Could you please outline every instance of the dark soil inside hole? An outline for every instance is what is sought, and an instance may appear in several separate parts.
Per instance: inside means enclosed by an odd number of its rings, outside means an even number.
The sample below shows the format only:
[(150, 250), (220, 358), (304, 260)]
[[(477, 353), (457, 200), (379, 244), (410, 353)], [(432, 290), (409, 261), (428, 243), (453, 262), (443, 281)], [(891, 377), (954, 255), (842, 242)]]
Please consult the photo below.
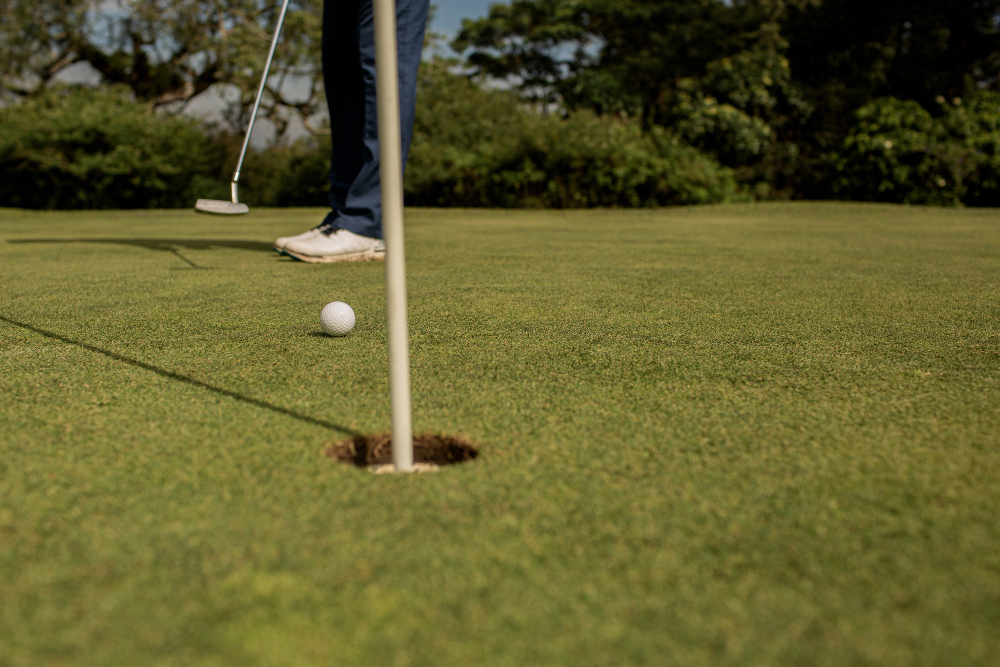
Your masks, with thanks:
[[(427, 433), (413, 436), (414, 463), (429, 463), (441, 466), (461, 463), (475, 459), (478, 455), (478, 450), (470, 441), (458, 437)], [(349, 463), (362, 467), (392, 463), (391, 434), (385, 433), (372, 435), (358, 436), (332, 445), (325, 451), (326, 455), (340, 462)]]

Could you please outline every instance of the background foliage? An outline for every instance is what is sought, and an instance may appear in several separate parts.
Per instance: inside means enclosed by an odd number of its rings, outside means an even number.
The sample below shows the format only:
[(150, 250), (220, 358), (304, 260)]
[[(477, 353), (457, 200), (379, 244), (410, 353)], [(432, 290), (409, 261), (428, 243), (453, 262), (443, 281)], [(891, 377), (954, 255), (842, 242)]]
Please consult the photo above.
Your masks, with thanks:
[[(218, 84), (239, 92), (227, 115), (234, 130), (245, 125), (247, 108), (252, 103), (282, 0), (0, 0), (0, 98), (24, 98), (41, 94), (57, 76), (71, 66), (85, 63), (98, 73), (105, 84), (127, 86), (136, 99), (152, 107), (181, 111), (188, 102)], [(260, 112), (277, 125), (280, 136), (294, 114), (308, 123), (323, 104), (319, 71), (322, 0), (294, 0), (290, 6), (272, 68), (272, 75)], [(283, 84), (290, 79), (306, 80), (307, 85), (297, 87), (308, 92), (290, 99)]]
[[(741, 198), (732, 171), (660, 130), (644, 134), (636, 123), (582, 110), (564, 118), (531, 112), (509, 93), (483, 90), (465, 78), (450, 74), (444, 66), (431, 64), (421, 74), (420, 102), (406, 184), (407, 202), (414, 205), (529, 207), (643, 206), (716, 202)], [(93, 89), (78, 86), (49, 88), (44, 94), (0, 111), (0, 203), (27, 208), (93, 208), (190, 207), (198, 197), (228, 198), (228, 181), (240, 147), (240, 136), (218, 132), (190, 117), (153, 114), (121, 88)], [(241, 196), (249, 205), (326, 205), (330, 147), (328, 138), (321, 134), (249, 154), (241, 176)]]
[(969, 99), (946, 102), (942, 99), (940, 113), (937, 118), (914, 100), (901, 101), (894, 98), (882, 98), (865, 105), (855, 113), (856, 123), (845, 138), (836, 164), (840, 175), (834, 182), (834, 190), (839, 194), (875, 201), (901, 201), (906, 203), (952, 205), (964, 202), (994, 206), (1000, 205), (1000, 192), (997, 181), (1000, 140), (1000, 93), (978, 92)]
[[(452, 43), (460, 60), (428, 59), (421, 76), (419, 109), (407, 183), (407, 200), (415, 205), (523, 207), (647, 206), (747, 199), (832, 198), (948, 205), (997, 205), (1000, 176), (1000, 0), (888, 0), (879, 3), (845, 0), (516, 0), (492, 6), (488, 17), (467, 22)], [(275, 17), (278, 0), (117, 0), (115, 6), (83, 0), (0, 0), (0, 135), (0, 204), (48, 208), (190, 205), (191, 196), (223, 196)], [(328, 143), (318, 114), (324, 101), (319, 63), (320, 0), (294, 1), (263, 108), (278, 130), (275, 146), (249, 157), (243, 178), (249, 204), (325, 204)], [(215, 86), (237, 91), (221, 125), (205, 126), (178, 114), (196, 96)], [(106, 91), (76, 92), (52, 88), (60, 71), (82, 61), (100, 73)], [(301, 120), (311, 135), (291, 142), (285, 131)]]
[(17, 106), (0, 110), (0, 201), (9, 206), (40, 208), (174, 207), (192, 205), (197, 192), (214, 184), (213, 165), (219, 162), (219, 145), (209, 139), (200, 123), (182, 116), (154, 116), (120, 87), (94, 89), (80, 86), (71, 88), (51, 88)]
[[(640, 119), (645, 127), (662, 126), (736, 170), (738, 180), (760, 197), (799, 197), (984, 202), (972, 189), (957, 197), (938, 197), (935, 176), (919, 187), (913, 180), (872, 191), (861, 170), (841, 170), (840, 153), (848, 136), (859, 137), (872, 129), (866, 106), (884, 98), (915, 102), (936, 120), (945, 114), (939, 99), (951, 100), (997, 89), (1000, 66), (1000, 0), (738, 0), (730, 3), (708, 0), (514, 0), (508, 5), (494, 5), (488, 17), (467, 22), (454, 44), (478, 75), (516, 86), (527, 99), (572, 110), (586, 109)], [(994, 126), (999, 109), (985, 96), (978, 103), (979, 128)], [(969, 158), (989, 172), (991, 139), (965, 145), (977, 154)], [(981, 172), (978, 180), (987, 182), (996, 177)], [(942, 146), (935, 142), (923, 144), (937, 151)]]
[(661, 130), (644, 134), (637, 122), (582, 110), (562, 116), (530, 112), (510, 93), (483, 90), (466, 79), (453, 76), (440, 64), (424, 68), (414, 143), (408, 172), (407, 193), (413, 203), (436, 206), (459, 205), (467, 206), (542, 207), (637, 206), (700, 203), (729, 200), (736, 196), (736, 184), (731, 172), (697, 150), (684, 146)]

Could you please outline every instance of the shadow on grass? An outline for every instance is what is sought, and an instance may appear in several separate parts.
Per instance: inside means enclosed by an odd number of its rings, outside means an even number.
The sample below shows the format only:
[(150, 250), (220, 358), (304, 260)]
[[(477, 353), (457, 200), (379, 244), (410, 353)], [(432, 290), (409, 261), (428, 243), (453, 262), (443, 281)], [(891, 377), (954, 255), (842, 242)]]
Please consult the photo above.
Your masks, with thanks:
[(341, 425), (319, 419), (233, 391), (211, 385), (196, 379), (183, 375), (107, 350), (48, 331), (29, 324), (0, 315), (0, 320), (7, 323), (35, 333), (50, 339), (74, 346), (159, 375), (163, 377), (203, 389), (260, 408), (264, 409), (314, 425), (347, 434), (354, 437), (361, 437), (362, 433)]
[(208, 268), (199, 266), (183, 255), (179, 250), (207, 250), (215, 248), (228, 248), (246, 250), (258, 252), (274, 252), (271, 244), (259, 241), (216, 239), (168, 239), (146, 238), (71, 238), (69, 239), (13, 239), (6, 241), (11, 244), (61, 244), (74, 243), (97, 244), (116, 244), (172, 253), (194, 269)]

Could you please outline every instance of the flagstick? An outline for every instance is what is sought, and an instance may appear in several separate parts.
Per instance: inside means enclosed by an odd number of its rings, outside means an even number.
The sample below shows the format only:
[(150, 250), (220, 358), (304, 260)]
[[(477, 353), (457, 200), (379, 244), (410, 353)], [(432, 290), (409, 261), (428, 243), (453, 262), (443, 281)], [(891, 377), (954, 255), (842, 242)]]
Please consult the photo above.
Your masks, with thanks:
[(393, 463), (397, 472), (411, 471), (413, 466), (411, 406), (403, 216), (403, 179), (395, 0), (374, 0), (378, 131), (379, 135), (383, 230), (386, 247), (386, 281)]

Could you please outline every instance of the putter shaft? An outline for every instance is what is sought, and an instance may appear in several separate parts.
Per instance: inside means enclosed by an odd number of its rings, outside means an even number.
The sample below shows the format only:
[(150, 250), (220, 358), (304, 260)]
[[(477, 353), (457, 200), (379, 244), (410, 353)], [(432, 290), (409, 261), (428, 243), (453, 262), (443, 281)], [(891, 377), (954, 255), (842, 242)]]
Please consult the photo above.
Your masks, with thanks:
[(243, 162), (248, 148), (254, 124), (265, 87), (276, 48), (286, 15), (290, 0), (284, 0), (273, 36), (250, 118), (236, 169), (232, 178), (231, 189), (232, 203), (238, 203), (238, 182)]

